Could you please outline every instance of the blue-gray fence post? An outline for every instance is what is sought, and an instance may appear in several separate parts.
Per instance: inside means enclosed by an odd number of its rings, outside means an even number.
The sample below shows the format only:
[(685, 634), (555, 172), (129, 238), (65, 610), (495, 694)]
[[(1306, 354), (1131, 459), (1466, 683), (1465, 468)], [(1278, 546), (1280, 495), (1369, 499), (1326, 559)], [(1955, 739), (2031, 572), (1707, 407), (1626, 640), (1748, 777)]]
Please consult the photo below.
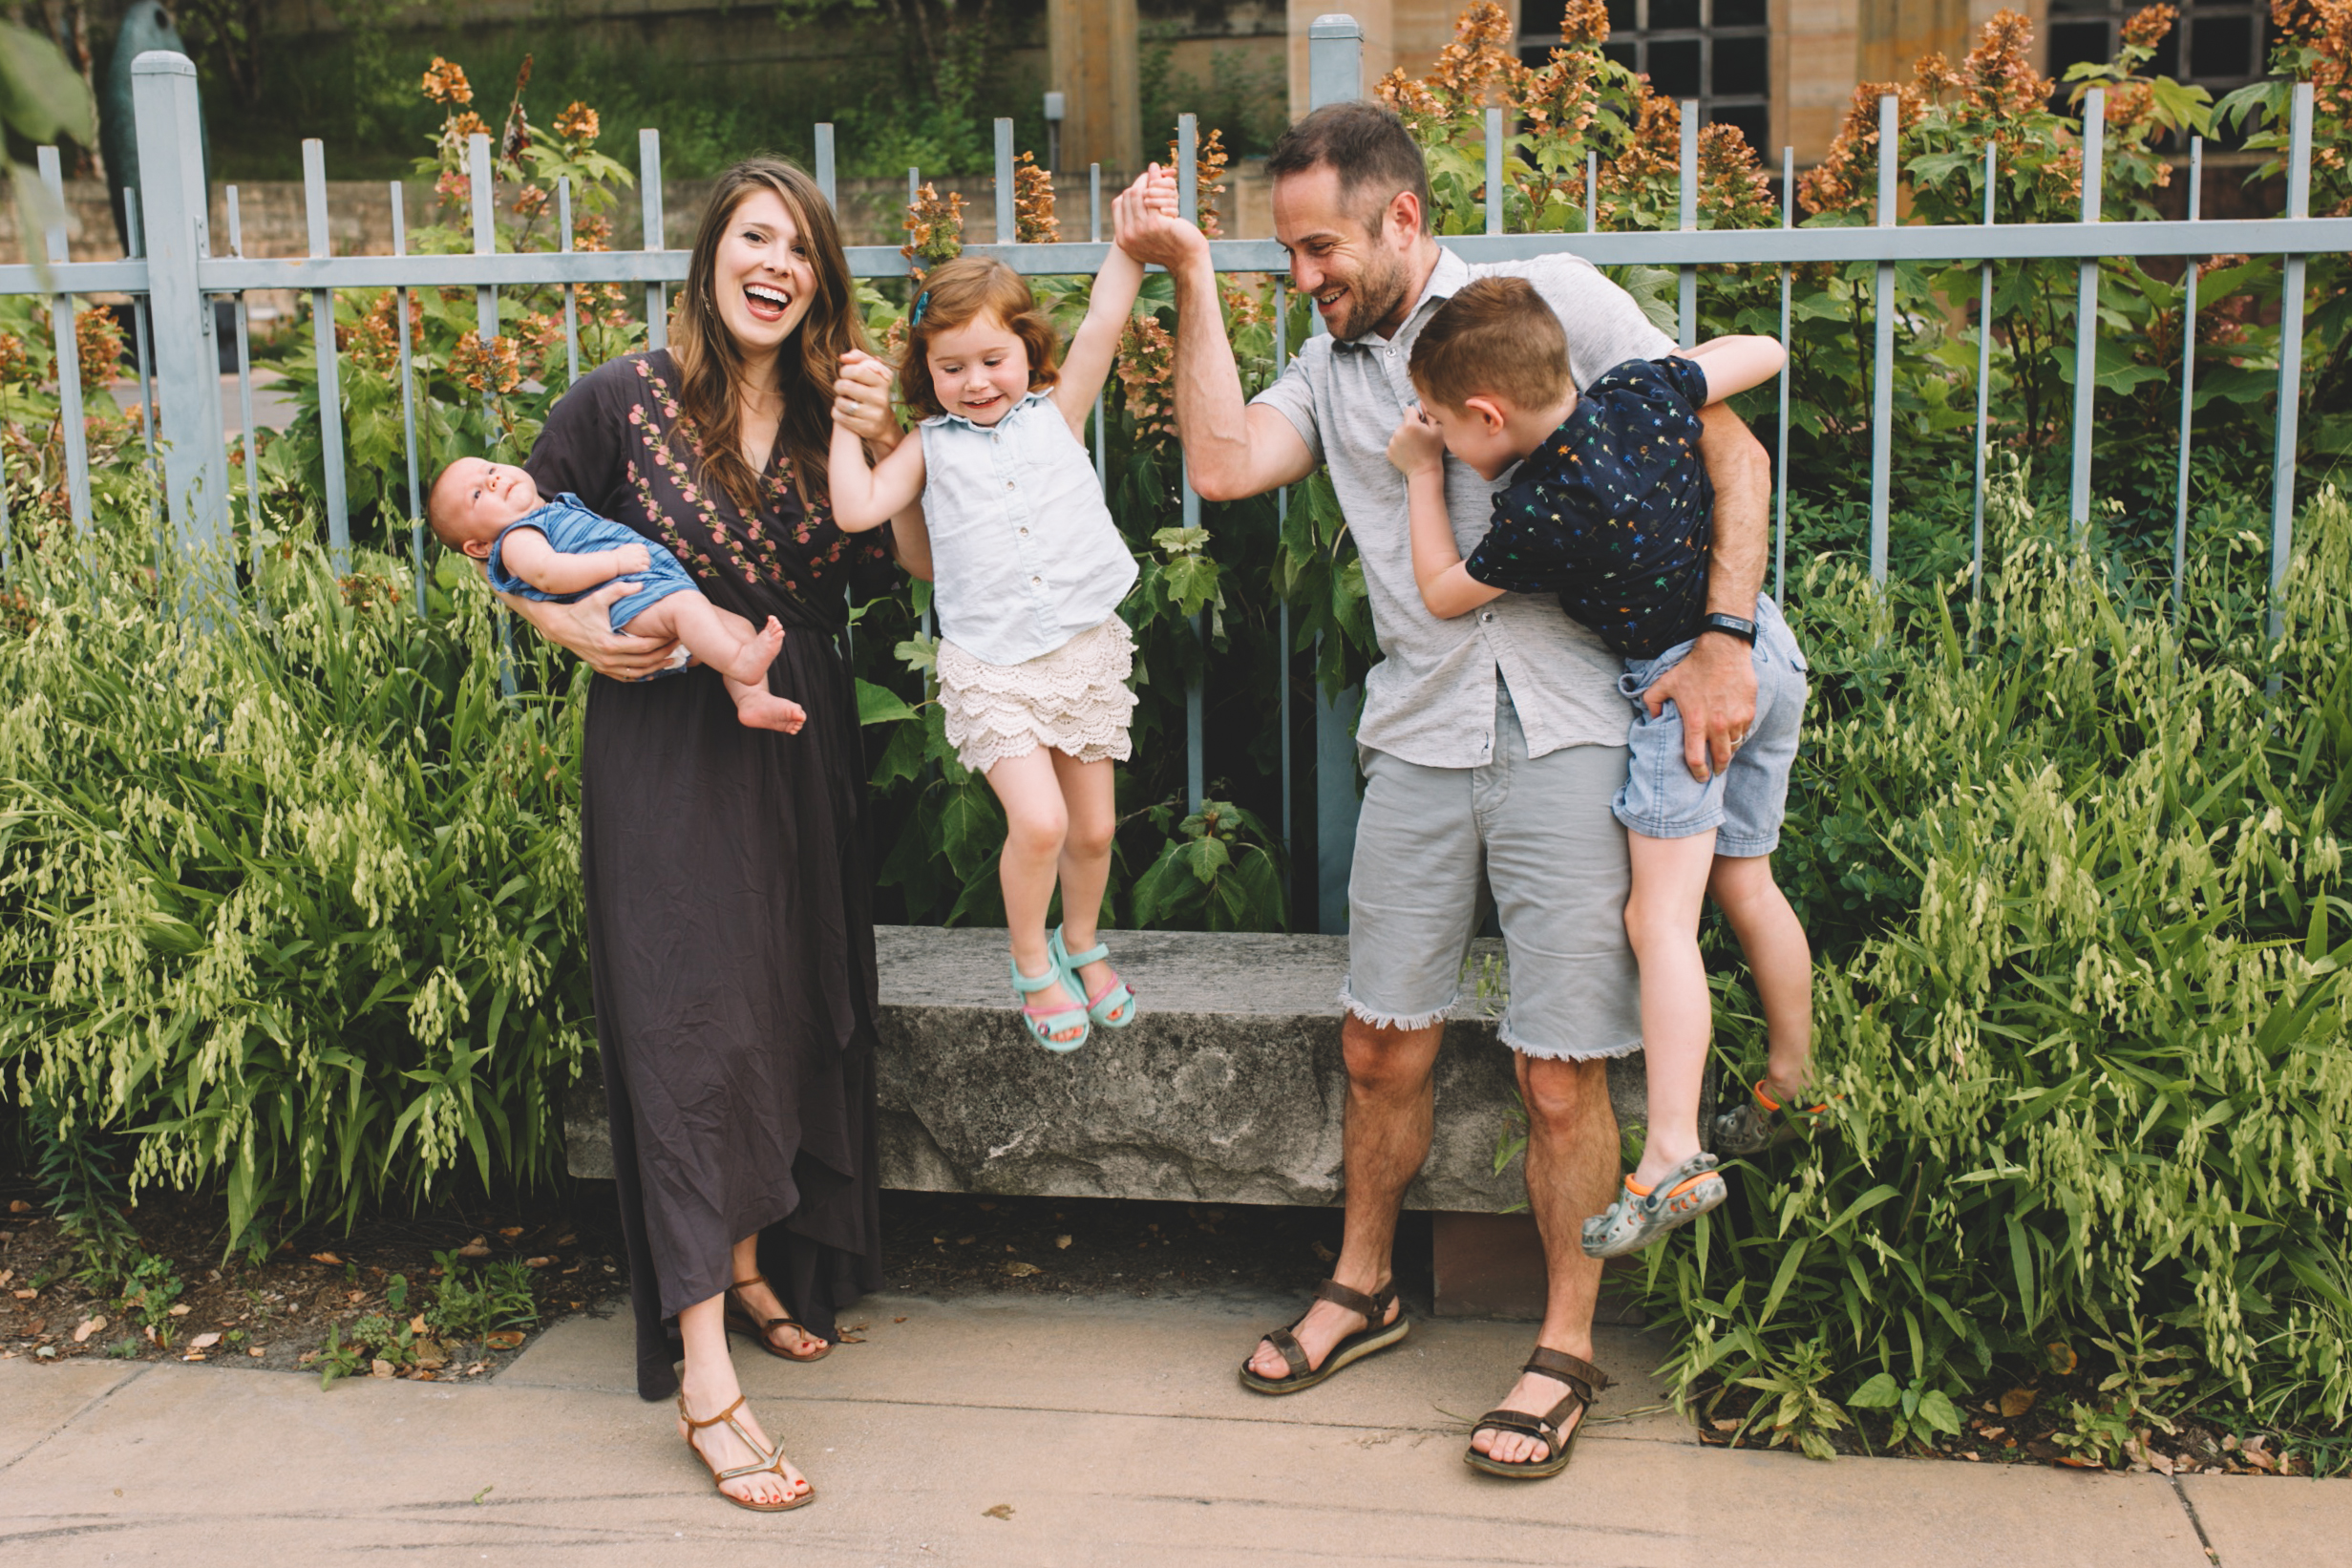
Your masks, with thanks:
[(1309, 28), (1309, 109), (1336, 102), (1354, 101), (1362, 96), (1363, 27), (1354, 17), (1341, 12), (1317, 16)]
[[(1099, 489), (1108, 497), (1108, 444), (1105, 392), (1099, 390), (1094, 400), (1092, 453)], [(1101, 167), (1098, 161), (1090, 164), (1089, 187), (1090, 193), (1089, 227), (1091, 243), (1100, 243), (1102, 208)]]
[[(1699, 104), (1693, 99), (1680, 103), (1681, 129), (1678, 228), (1684, 233), (1697, 230), (1697, 181)], [(1697, 272), (1694, 265), (1678, 267), (1678, 339), (1680, 347), (1688, 348), (1697, 342)]]
[[(411, 333), (409, 289), (400, 287), (394, 289), (395, 329), (398, 337), (402, 413), (415, 611), (421, 619), (429, 614), (428, 581), (424, 537), (424, 498), (421, 492), (415, 416), (415, 389)], [(405, 189), (397, 179), (389, 182), (393, 255), (406, 257)]]
[[(1788, 447), (1793, 360), (1791, 350), (1792, 268), (1785, 263), (1779, 268), (1780, 303), (1780, 336), (1785, 351), (1784, 363), (1778, 377), (1778, 414), (1774, 477), (1775, 500), (1773, 594), (1776, 601), (1784, 600), (1789, 481)], [(1785, 146), (1783, 162), (1782, 228), (1793, 229), (1796, 190), (1792, 146)]]
[[(331, 564), (338, 577), (349, 573), (350, 565), (348, 504), (332, 289), (316, 287), (310, 291), (321, 416), (322, 464)], [(327, 257), (330, 249), (322, 140), (307, 138), (303, 144), (308, 246), (311, 257)]]
[[(51, 312), (70, 515), (77, 534), (87, 532), (93, 517), (85, 417), (79, 372), (78, 338), (73, 297), (63, 291), (51, 296)], [(61, 167), (56, 147), (43, 146), (36, 151), (38, 174), (51, 198), (54, 218), (44, 236), (48, 263), (60, 265), (69, 260)]]
[[(640, 131), (641, 194), (645, 250), (657, 252), (666, 248), (664, 230), (664, 207), (658, 130), (648, 127)], [(647, 349), (659, 349), (667, 346), (666, 286), (657, 281), (646, 285)]]
[[(252, 397), (248, 308), (244, 290), (233, 295), (236, 342), (240, 431), (248, 533), (249, 567), (257, 606), (261, 605), (262, 530), (258, 506), (257, 444)], [(239, 190), (233, 183), (225, 188), (225, 209), (231, 256), (244, 259)]]
[(1485, 161), (1484, 231), (1490, 235), (1502, 235), (1505, 231), (1504, 164), (1506, 146), (1503, 109), (1490, 106), (1485, 113)]
[[(469, 138), (471, 232), (474, 255), (494, 256), (497, 249), (495, 193), (495, 172), (487, 134), (476, 133)], [(484, 285), (476, 288), (477, 331), (484, 371), (483, 402), (485, 413), (494, 413), (498, 392), (492, 348), (499, 333), (499, 315), (496, 286)]]
[[(1290, 666), (1292, 657), (1290, 610), (1287, 599), (1277, 598), (1277, 649), (1279, 748), (1281, 786), (1280, 824), (1285, 857), (1292, 852), (1294, 827), (1292, 795), (1294, 772)], [(1275, 371), (1278, 377), (1286, 371), (1288, 357), (1286, 288), (1279, 275), (1273, 282)], [(1277, 538), (1285, 538), (1290, 491), (1287, 485), (1276, 490)]]
[[(1892, 260), (1881, 260), (1876, 267), (1875, 285), (1875, 347), (1873, 386), (1871, 513), (1869, 526), (1869, 570), (1874, 583), (1883, 584), (1887, 579), (1893, 420), (1893, 373), (1896, 318), (1896, 265)], [(1891, 95), (1880, 97), (1875, 224), (1883, 229), (1896, 224), (1899, 125), (1898, 99)]]
[[(2079, 262), (2074, 379), (2070, 514), (2077, 544), (2087, 539), (2089, 520), (2097, 350), (2100, 265), (2096, 255), (2087, 254)], [(2102, 221), (2105, 90), (2092, 88), (2085, 98), (2082, 137), (2082, 206), (2079, 220), (2087, 233)]]
[[(566, 280), (563, 286), (563, 317), (567, 372), (567, 389), (579, 381), (579, 349), (576, 284)], [(575, 250), (574, 223), (572, 216), (570, 180), (567, 175), (560, 179), (558, 187), (560, 247), (561, 253), (569, 254)]]
[[(2180, 439), (2177, 458), (2175, 519), (2172, 604), (2174, 628), (2180, 627), (2184, 612), (2184, 583), (2191, 474), (2199, 269), (2199, 259), (2191, 257), (2185, 268), (2181, 320), (2183, 378), (2180, 411)], [(2201, 218), (2202, 137), (2191, 138), (2187, 219), (2193, 223)]]
[[(2301, 369), (2306, 262), (2302, 254), (2288, 254), (2284, 259), (2280, 304), (2278, 407), (2274, 459), (2270, 633), (2274, 642), (2284, 634), (2283, 591), (2291, 562)], [(2315, 89), (2308, 81), (2296, 84), (2292, 96), (2286, 219), (2296, 221), (2308, 219)]]
[(1007, 117), (994, 119), (994, 183), (996, 242), (999, 245), (1015, 244), (1017, 236), (1014, 121)]
[[(150, 299), (144, 294), (133, 298), (135, 358), (139, 389), (139, 424), (147, 464), (151, 476), (157, 474), (156, 386), (149, 342)], [(126, 246), (129, 259), (143, 260), (146, 256), (137, 190), (126, 188), (123, 192)]]
[[(1332, 699), (1316, 681), (1317, 928), (1325, 933), (1344, 933), (1348, 929), (1347, 890), (1359, 806), (1353, 729), (1362, 695), (1359, 687), (1348, 687)], [(1309, 29), (1310, 108), (1362, 98), (1363, 27), (1352, 16), (1333, 14), (1317, 17)]]
[[(1205, 747), (1204, 667), (1188, 680), (1186, 690), (1187, 785), (1188, 812), (1198, 815), (1205, 801)], [(1198, 222), (1197, 118), (1192, 114), (1179, 116), (1176, 159), (1180, 215), (1187, 223)], [(1199, 528), (1200, 497), (1190, 482), (1188, 470), (1180, 473), (1181, 525), (1187, 529)], [(1206, 646), (1202, 614), (1197, 613), (1188, 618), (1195, 644), (1205, 667)]]
[[(1994, 265), (1989, 259), (1981, 265), (1978, 330), (1979, 342), (1972, 526), (1971, 618), (1968, 641), (1973, 651), (1978, 633), (1974, 607), (1981, 602), (1984, 570), (1983, 537), (1987, 477), (1987, 450), (1994, 295)], [(1988, 138), (1985, 148), (1983, 222), (1988, 229), (1997, 222), (1998, 142)]]
[[(219, 382), (219, 353), (212, 309), (200, 286), (199, 264), (208, 253), (208, 198), (201, 154), (201, 120), (195, 67), (183, 54), (159, 51), (142, 53), (133, 63), (133, 89), (156, 362), (161, 396), (164, 479), (169, 510), (183, 552), (216, 552), (228, 539), (227, 482)], [(216, 558), (210, 570), (217, 573), (223, 563)]]
[(815, 180), (828, 205), (838, 208), (837, 186), (836, 168), (835, 126), (832, 122), (816, 122), (813, 134), (813, 156)]

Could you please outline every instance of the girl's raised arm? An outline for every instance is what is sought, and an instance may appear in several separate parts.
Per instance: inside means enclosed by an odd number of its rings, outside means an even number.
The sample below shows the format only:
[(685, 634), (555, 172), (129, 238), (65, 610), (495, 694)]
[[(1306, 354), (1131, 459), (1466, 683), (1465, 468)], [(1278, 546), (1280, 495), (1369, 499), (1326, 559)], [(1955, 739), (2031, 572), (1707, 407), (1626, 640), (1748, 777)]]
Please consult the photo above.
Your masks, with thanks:
[(828, 456), (828, 478), (834, 520), (846, 532), (864, 532), (878, 527), (917, 501), (923, 491), (925, 473), (921, 439), (904, 439), (878, 464), (869, 467), (861, 438), (837, 416)]
[(1144, 278), (1143, 264), (1114, 246), (1092, 286), (1089, 311), (1072, 339), (1052, 394), (1074, 435), (1083, 442), (1085, 424), (1105, 383)]
[(1788, 355), (1778, 339), (1761, 335), (1732, 335), (1712, 339), (1688, 348), (1674, 350), (1678, 356), (1702, 361), (1710, 404), (1750, 389), (1778, 375)]

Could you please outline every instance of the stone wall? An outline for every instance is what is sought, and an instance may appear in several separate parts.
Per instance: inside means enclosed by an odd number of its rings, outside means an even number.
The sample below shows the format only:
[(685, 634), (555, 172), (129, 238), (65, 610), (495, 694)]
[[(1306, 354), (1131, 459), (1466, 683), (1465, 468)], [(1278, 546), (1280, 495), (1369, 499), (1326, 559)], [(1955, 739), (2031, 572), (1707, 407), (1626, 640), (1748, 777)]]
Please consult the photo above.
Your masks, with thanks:
[[(881, 964), (879, 1082), (883, 1185), (894, 1189), (1283, 1204), (1331, 1204), (1341, 1191), (1341, 1120), (1346, 1092), (1337, 994), (1347, 955), (1345, 937), (1112, 933), (1113, 955), (1142, 1002), (1138, 1019), (1125, 1031), (1098, 1030), (1079, 1052), (1049, 1054), (1025, 1037), (1010, 1006), (1003, 931), (885, 927), (877, 932)], [(1498, 943), (1478, 943), (1472, 969), (1493, 975), (1484, 988), (1471, 984), (1450, 1020), (1437, 1067), (1435, 1145), (1407, 1201), (1413, 1208), (1495, 1214), (1524, 1201), (1519, 1161), (1496, 1173), (1493, 1155), (1517, 1110), (1512, 1053), (1496, 1043), (1494, 1016), (1508, 988)], [(601, 1080), (593, 1072), (566, 1094), (565, 1134), (572, 1174), (608, 1176), (612, 1163)], [(1621, 1123), (1640, 1123), (1644, 1100), (1639, 1055), (1610, 1062), (1610, 1092)]]

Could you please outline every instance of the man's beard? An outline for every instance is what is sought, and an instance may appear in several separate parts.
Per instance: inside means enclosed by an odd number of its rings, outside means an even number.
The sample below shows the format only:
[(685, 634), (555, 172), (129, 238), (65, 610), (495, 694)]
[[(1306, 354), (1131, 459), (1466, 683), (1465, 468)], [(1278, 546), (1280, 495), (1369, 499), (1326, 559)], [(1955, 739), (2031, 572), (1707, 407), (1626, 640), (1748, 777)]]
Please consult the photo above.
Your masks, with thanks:
[(1404, 304), (1411, 276), (1403, 259), (1384, 247), (1373, 250), (1362, 270), (1346, 283), (1350, 298), (1343, 330), (1335, 327), (1333, 335), (1342, 341), (1355, 341), (1372, 332)]

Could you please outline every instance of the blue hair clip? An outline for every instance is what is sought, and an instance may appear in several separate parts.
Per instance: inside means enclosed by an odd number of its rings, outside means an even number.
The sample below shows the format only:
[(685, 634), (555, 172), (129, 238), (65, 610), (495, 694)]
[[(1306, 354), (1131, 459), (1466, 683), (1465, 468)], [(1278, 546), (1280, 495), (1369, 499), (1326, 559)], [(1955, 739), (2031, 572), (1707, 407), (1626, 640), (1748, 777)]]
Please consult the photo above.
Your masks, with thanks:
[(930, 292), (926, 289), (919, 294), (913, 306), (909, 320), (909, 330), (919, 328), (927, 307)]

